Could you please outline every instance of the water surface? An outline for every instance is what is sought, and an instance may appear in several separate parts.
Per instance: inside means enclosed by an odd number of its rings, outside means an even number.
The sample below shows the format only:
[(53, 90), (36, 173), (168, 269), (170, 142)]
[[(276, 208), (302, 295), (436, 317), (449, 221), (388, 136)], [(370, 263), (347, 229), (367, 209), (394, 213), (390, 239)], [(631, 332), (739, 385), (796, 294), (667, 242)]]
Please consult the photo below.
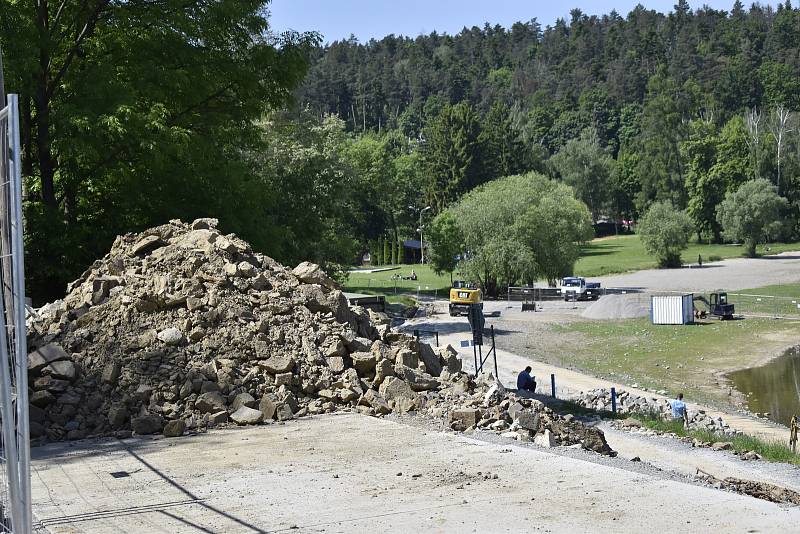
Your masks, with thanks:
[(769, 418), (775, 421), (788, 426), (792, 415), (797, 414), (800, 418), (800, 346), (786, 351), (783, 355), (765, 365), (733, 372), (728, 375), (736, 389), (748, 396), (747, 405), (751, 412), (769, 413)]

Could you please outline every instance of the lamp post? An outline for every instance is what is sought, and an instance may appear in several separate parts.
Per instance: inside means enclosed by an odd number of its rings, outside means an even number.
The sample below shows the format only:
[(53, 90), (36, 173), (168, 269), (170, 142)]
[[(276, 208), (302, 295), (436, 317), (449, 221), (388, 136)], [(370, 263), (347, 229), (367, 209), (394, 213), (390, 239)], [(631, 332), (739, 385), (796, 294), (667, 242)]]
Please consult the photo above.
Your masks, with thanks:
[(421, 260), (421, 264), (424, 264), (424, 241), (423, 230), (422, 219), (424, 212), (425, 212), (431, 209), (431, 206), (428, 206), (420, 210), (419, 219), (419, 230), (420, 238)]

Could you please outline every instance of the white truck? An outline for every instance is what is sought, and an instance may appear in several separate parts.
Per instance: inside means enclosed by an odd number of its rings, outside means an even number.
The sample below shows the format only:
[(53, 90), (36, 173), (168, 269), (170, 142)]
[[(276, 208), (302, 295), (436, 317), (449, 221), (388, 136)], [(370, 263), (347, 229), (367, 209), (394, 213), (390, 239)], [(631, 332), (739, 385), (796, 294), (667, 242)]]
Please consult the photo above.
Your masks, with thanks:
[(559, 289), (564, 301), (591, 300), (598, 300), (602, 293), (600, 282), (588, 282), (582, 277), (565, 277), (561, 282)]

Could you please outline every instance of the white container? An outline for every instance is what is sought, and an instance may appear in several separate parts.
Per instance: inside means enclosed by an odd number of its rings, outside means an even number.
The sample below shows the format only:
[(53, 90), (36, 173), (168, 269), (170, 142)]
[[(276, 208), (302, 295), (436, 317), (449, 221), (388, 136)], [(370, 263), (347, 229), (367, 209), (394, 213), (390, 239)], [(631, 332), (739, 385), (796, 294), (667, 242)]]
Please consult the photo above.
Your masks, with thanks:
[(693, 294), (683, 294), (685, 295), (651, 296), (651, 322), (655, 325), (679, 325), (690, 324), (694, 322)]

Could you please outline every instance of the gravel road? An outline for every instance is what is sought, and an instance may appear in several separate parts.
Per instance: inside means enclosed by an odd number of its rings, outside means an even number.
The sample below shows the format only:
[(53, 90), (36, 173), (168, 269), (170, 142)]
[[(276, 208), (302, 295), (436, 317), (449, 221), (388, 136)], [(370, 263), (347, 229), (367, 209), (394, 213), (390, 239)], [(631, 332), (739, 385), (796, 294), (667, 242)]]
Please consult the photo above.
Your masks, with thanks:
[(712, 263), (704, 263), (702, 268), (658, 269), (644, 270), (626, 274), (594, 278), (592, 280), (600, 281), (604, 287), (625, 287), (667, 291), (711, 291), (721, 288), (731, 291), (760, 287), (770, 285), (796, 283), (800, 282), (800, 253), (784, 253), (779, 255), (750, 259), (746, 258), (730, 259)]

